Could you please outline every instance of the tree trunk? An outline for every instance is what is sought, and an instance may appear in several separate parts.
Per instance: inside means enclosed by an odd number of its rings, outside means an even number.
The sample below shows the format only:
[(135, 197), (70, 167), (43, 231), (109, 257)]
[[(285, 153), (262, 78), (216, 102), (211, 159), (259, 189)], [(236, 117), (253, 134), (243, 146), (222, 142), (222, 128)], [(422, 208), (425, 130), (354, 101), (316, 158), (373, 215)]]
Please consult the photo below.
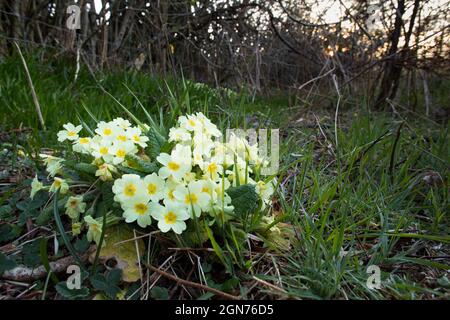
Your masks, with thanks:
[[(390, 47), (387, 53), (387, 57), (388, 59), (384, 67), (383, 76), (381, 83), (379, 94), (374, 106), (375, 109), (382, 109), (385, 105), (387, 99), (392, 96), (393, 91), (393, 85), (398, 72), (399, 67), (398, 62), (398, 55), (397, 53), (399, 40), (401, 35), (401, 29), (403, 24), (403, 20), (402, 18), (405, 11), (405, 0), (398, 0), (398, 5), (396, 11), (396, 15), (394, 25), (394, 29), (390, 36)], [(400, 69), (401, 72), (401, 66)]]

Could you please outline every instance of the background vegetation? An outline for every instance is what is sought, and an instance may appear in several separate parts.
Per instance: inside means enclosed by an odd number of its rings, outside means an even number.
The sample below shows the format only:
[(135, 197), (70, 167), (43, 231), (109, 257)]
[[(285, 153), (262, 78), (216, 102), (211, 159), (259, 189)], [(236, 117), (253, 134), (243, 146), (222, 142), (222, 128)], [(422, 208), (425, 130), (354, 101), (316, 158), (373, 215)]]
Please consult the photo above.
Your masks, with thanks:
[[(364, 28), (368, 1), (343, 1), (345, 20), (351, 20), (354, 29), (342, 31), (343, 26), (315, 17), (308, 1), (193, 1), (198, 10), (192, 14), (188, 1), (158, 1), (158, 5), (148, 1), (107, 1), (111, 12), (83, 13), (81, 30), (74, 32), (65, 29), (66, 3), (57, 6), (56, 1), (13, 1), (0, 3), (0, 181), (0, 276), (0, 299), (102, 299), (224, 299), (226, 294), (249, 299), (445, 299), (450, 298), (449, 141), (448, 123), (450, 82), (448, 76), (448, 28), (445, 8), (438, 5), (429, 13), (425, 1), (373, 2), (383, 7), (383, 27), (368, 37)], [(64, 147), (56, 142), (56, 133), (65, 122), (92, 121), (85, 106), (99, 119), (108, 120), (118, 116), (127, 117), (112, 96), (141, 118), (146, 118), (134, 94), (150, 114), (169, 127), (180, 114), (202, 111), (222, 128), (280, 128), (280, 157), (279, 188), (271, 206), (285, 239), (265, 248), (258, 239), (256, 229), (238, 251), (240, 265), (222, 263), (213, 247), (161, 250), (165, 237), (144, 238), (153, 248), (141, 254), (142, 279), (132, 284), (124, 284), (108, 261), (89, 277), (89, 285), (76, 292), (66, 291), (59, 283), (66, 277), (65, 268), (56, 273), (57, 281), (45, 271), (47, 265), (64, 262), (70, 256), (46, 206), (47, 198), (29, 199), (29, 186), (35, 174), (44, 179), (46, 175), (37, 155), (43, 151), (64, 152)], [(45, 130), (39, 120), (24, 67), (14, 41), (22, 48), (45, 124)], [(381, 290), (367, 288), (367, 268), (370, 264), (381, 267)], [(8, 271), (18, 266), (26, 270), (42, 270), (29, 277), (5, 277)], [(85, 237), (71, 237), (72, 243), (81, 256), (90, 252)], [(163, 267), (178, 279), (162, 276), (151, 267)], [(81, 6), (93, 6), (92, 1), (78, 1)], [(215, 293), (193, 283), (220, 290)], [(435, 34), (431, 42), (424, 41), (431, 34)], [(268, 28), (254, 28), (266, 24)]]

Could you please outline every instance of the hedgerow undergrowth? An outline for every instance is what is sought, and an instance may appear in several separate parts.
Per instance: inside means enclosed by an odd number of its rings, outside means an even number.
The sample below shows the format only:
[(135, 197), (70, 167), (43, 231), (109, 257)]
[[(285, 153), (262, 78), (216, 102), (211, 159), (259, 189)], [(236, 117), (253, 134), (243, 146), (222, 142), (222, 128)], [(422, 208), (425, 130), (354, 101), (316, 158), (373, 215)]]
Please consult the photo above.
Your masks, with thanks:
[[(449, 178), (448, 125), (412, 112), (369, 112), (362, 97), (343, 97), (337, 124), (333, 108), (313, 107), (315, 100), (304, 103), (303, 99), (258, 97), (183, 80), (162, 79), (129, 70), (93, 76), (83, 68), (77, 81), (73, 82), (73, 70), (57, 63), (37, 64), (30, 57), (29, 65), (46, 123), (46, 131), (40, 127), (21, 65), (13, 58), (0, 64), (1, 140), (0, 229), (0, 298), (49, 299), (284, 299), (445, 299), (449, 297)], [(113, 187), (115, 181), (139, 176), (142, 181), (168, 164), (167, 159), (156, 160), (162, 152), (170, 156), (175, 147), (169, 133), (171, 128), (187, 124), (178, 117), (201, 113), (222, 131), (228, 128), (280, 128), (280, 164), (273, 188), (263, 199), (255, 200), (245, 171), (242, 183), (235, 172), (220, 174), (218, 165), (213, 172), (231, 182), (230, 188), (244, 188), (221, 198), (219, 211), (229, 204), (238, 215), (217, 218), (212, 208), (188, 206), (179, 226), (167, 232), (167, 225), (158, 227), (163, 215), (149, 216), (152, 220), (117, 222), (128, 208)], [(76, 138), (81, 138), (119, 117), (133, 128), (144, 145), (130, 144), (131, 155), (121, 160), (116, 157), (93, 164), (86, 154), (73, 152), (70, 136), (74, 126), (57, 135), (66, 123), (83, 126)], [(65, 196), (48, 171), (41, 153), (66, 160), (67, 176), (58, 175), (59, 166), (54, 166), (56, 176), (71, 182)], [(81, 265), (81, 289), (69, 290), (65, 284), (67, 264)], [(368, 267), (374, 265), (381, 269), (381, 288), (371, 290), (367, 285)], [(197, 164), (194, 180), (202, 178), (204, 165)], [(147, 154), (145, 150), (152, 140), (158, 142), (157, 149)], [(257, 170), (249, 175), (252, 180), (269, 182), (254, 175)], [(162, 194), (154, 203), (166, 206)], [(247, 202), (231, 201), (247, 194)], [(107, 166), (97, 172), (105, 164), (120, 168), (116, 173)], [(189, 195), (181, 186), (177, 197)], [(34, 180), (34, 191), (45, 188), (29, 197)], [(151, 177), (156, 186), (166, 183)], [(248, 201), (255, 201), (256, 206), (249, 208)], [(198, 209), (204, 218), (196, 220)], [(71, 211), (69, 198), (76, 204)], [(108, 224), (109, 233), (101, 231)], [(121, 163), (130, 160), (130, 167)]]

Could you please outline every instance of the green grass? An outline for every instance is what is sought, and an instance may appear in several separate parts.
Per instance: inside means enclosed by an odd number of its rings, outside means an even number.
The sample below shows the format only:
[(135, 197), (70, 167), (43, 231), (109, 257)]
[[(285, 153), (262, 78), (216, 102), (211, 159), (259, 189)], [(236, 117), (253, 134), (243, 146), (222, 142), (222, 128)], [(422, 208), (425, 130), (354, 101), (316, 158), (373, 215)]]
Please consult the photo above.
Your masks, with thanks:
[[(12, 57), (0, 63), (0, 119), (2, 149), (7, 148), (9, 152), (3, 152), (1, 169), (6, 172), (0, 191), (1, 218), (9, 227), (0, 238), (0, 245), (5, 245), (26, 232), (24, 218), (35, 222), (35, 215), (25, 215), (17, 206), (27, 195), (24, 186), (37, 168), (37, 163), (17, 155), (20, 149), (32, 156), (42, 148), (57, 148), (56, 133), (62, 124), (70, 121), (77, 124), (77, 116), (93, 124), (83, 105), (87, 106), (97, 118), (107, 120), (120, 115), (126, 116), (118, 104), (99, 88), (99, 84), (140, 118), (145, 119), (143, 111), (127, 87), (138, 97), (147, 111), (157, 119), (162, 113), (165, 125), (169, 126), (178, 115), (199, 110), (211, 117), (221, 128), (254, 126), (281, 128), (280, 186), (275, 207), (290, 233), (290, 251), (241, 252), (253, 267), (238, 270), (234, 276), (240, 279), (240, 285), (229, 275), (217, 275), (205, 266), (206, 277), (216, 283), (221, 283), (249, 298), (368, 299), (442, 299), (450, 297), (448, 277), (450, 253), (448, 126), (412, 113), (369, 113), (361, 97), (344, 97), (337, 126), (338, 147), (335, 141), (334, 110), (318, 110), (297, 103), (294, 97), (263, 98), (243, 93), (228, 93), (182, 80), (160, 79), (133, 71), (122, 71), (96, 75), (96, 81), (83, 67), (77, 82), (73, 82), (73, 69), (67, 61), (61, 60), (41, 65), (31, 58), (27, 58), (47, 127), (46, 133), (40, 130), (28, 86), (19, 59)], [(382, 269), (380, 290), (367, 289), (366, 282), (369, 276), (366, 272), (368, 265), (377, 265)], [(278, 290), (269, 287), (254, 277), (276, 285)], [(46, 296), (51, 295), (45, 284)]]

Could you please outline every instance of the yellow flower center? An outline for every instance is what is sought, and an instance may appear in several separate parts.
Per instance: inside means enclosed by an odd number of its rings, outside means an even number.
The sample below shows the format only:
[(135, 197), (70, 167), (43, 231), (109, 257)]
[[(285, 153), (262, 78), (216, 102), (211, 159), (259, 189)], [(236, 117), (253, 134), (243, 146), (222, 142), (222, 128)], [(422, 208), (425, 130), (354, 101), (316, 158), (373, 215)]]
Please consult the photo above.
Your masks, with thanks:
[(85, 144), (89, 143), (89, 139), (84, 137), (85, 138), (80, 138), (79, 141), (80, 144)]
[(195, 121), (191, 119), (189, 119), (188, 122), (190, 125), (190, 126), (195, 127), (196, 125)]
[(173, 224), (177, 221), (177, 217), (176, 214), (171, 211), (170, 211), (164, 216), (164, 220), (166, 224)]
[(202, 190), (202, 192), (207, 193), (209, 194), (211, 191), (208, 187), (203, 187)]
[(268, 188), (264, 182), (263, 181), (259, 181), (258, 184), (260, 191), (261, 192), (262, 192), (268, 189)]
[(103, 134), (106, 136), (108, 136), (112, 134), (112, 130), (110, 128), (106, 128), (103, 130)]
[(170, 200), (175, 200), (175, 198), (173, 194), (174, 190), (170, 190), (168, 193), (168, 196)]
[(124, 142), (127, 140), (126, 136), (122, 135), (118, 135), (117, 138), (117, 140)]
[(138, 203), (133, 207), (135, 207), (135, 211), (140, 215), (144, 215), (147, 211), (148, 208), (146, 204), (142, 203)]
[(126, 185), (124, 189), (124, 194), (129, 197), (131, 197), (135, 195), (136, 191), (136, 186), (130, 183), (131, 184)]
[(101, 147), (99, 150), (99, 151), (101, 155), (105, 155), (108, 154), (108, 150), (109, 151), (107, 147)]
[(218, 168), (216, 164), (215, 163), (211, 163), (211, 165), (210, 163), (207, 170), (209, 171), (207, 172), (214, 173), (216, 172)]
[(148, 194), (152, 195), (156, 193), (157, 189), (156, 185), (151, 183), (149, 183), (147, 188)]
[(124, 158), (126, 155), (126, 151), (122, 149), (118, 149), (116, 153), (116, 156), (120, 158)]
[(68, 134), (69, 137), (72, 137), (76, 135), (77, 133), (73, 131), (69, 131)]
[(194, 194), (189, 194), (185, 196), (185, 204), (190, 204), (195, 205), (197, 203), (198, 199), (196, 195)]
[(135, 134), (134, 136), (133, 134), (133, 139), (135, 142), (139, 142), (140, 140), (140, 139), (139, 135)]
[(77, 200), (71, 200), (70, 203), (70, 207), (75, 208), (77, 205)]
[(59, 188), (61, 185), (61, 181), (59, 180), (54, 180), (54, 184), (56, 188)]
[(180, 165), (174, 162), (169, 162), (168, 164), (168, 168), (173, 171), (178, 171), (180, 167)]

